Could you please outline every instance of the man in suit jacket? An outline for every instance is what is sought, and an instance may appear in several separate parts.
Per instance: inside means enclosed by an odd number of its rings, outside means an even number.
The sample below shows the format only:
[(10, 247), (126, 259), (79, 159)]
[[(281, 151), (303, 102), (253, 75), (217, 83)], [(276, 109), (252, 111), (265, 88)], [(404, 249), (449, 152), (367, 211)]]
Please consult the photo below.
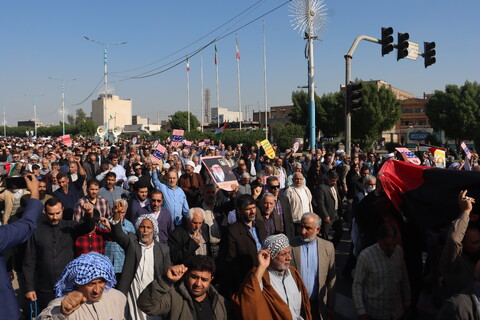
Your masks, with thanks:
[(195, 255), (203, 255), (212, 256), (208, 226), (204, 223), (205, 219), (205, 211), (201, 208), (190, 208), (186, 218), (184, 218), (184, 223), (171, 232), (169, 236), (168, 243), (170, 250), (170, 255), (173, 266), (183, 264), (188, 266), (194, 259)]
[(6, 250), (26, 241), (31, 236), (35, 229), (37, 220), (43, 209), (43, 205), (39, 200), (38, 181), (34, 175), (30, 174), (25, 178), (28, 188), (31, 192), (30, 199), (21, 219), (11, 224), (0, 226), (0, 302), (1, 318), (6, 319), (19, 319), (21, 315), (11, 282), (5, 266), (4, 254)]
[(122, 231), (120, 215), (120, 210), (116, 210), (113, 217), (112, 226), (112, 233), (113, 239), (125, 250), (125, 260), (121, 278), (118, 284), (118, 289), (127, 296), (127, 300), (129, 308), (129, 312), (132, 319), (146, 318), (137, 307), (136, 301), (141, 292), (146, 288), (149, 283), (166, 273), (171, 264), (168, 247), (155, 241), (158, 231), (157, 220), (150, 214), (140, 216), (136, 221), (135, 226), (137, 230), (137, 234), (130, 233), (126, 234)]
[(150, 213), (148, 209), (149, 204), (148, 193), (148, 186), (139, 181), (134, 184), (134, 196), (128, 200), (128, 207), (125, 218), (131, 222), (134, 223), (139, 216)]
[(292, 256), (291, 265), (300, 271), (301, 276), (304, 283), (310, 296), (310, 301), (313, 319), (318, 319), (325, 320), (332, 319), (335, 305), (335, 296), (334, 287), (336, 279), (335, 266), (335, 251), (333, 245), (329, 242), (318, 237), (321, 227), (321, 219), (314, 213), (307, 213), (302, 216), (300, 236), (291, 239), (290, 244), (292, 248), (291, 255)]
[(226, 261), (228, 265), (228, 274), (225, 280), (230, 282), (230, 289), (235, 292), (243, 281), (248, 272), (258, 263), (257, 258), (258, 253), (261, 249), (261, 243), (266, 237), (266, 230), (262, 220), (256, 219), (256, 205), (254, 199), (249, 195), (245, 194), (237, 197), (236, 204), (236, 208), (239, 221), (236, 222), (229, 226), (227, 234), (226, 245)]
[(332, 241), (335, 247), (340, 242), (343, 232), (342, 221), (340, 218), (342, 207), (342, 203), (339, 191), (337, 187), (338, 175), (334, 170), (330, 170), (327, 174), (327, 178), (325, 184), (320, 185), (315, 191), (313, 196), (315, 207), (314, 209), (315, 213), (319, 215), (323, 222), (322, 237), (327, 240), (330, 232), (333, 228), (334, 234)]

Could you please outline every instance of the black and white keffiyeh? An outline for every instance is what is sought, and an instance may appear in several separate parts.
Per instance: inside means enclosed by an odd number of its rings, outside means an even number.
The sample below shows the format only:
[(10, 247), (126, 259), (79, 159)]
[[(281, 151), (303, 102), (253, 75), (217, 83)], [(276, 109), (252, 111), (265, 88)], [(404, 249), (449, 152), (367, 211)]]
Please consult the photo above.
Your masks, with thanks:
[(288, 239), (286, 235), (282, 234), (279, 234), (275, 235), (271, 235), (264, 239), (262, 246), (262, 249), (270, 249), (270, 253), (271, 259), (274, 259), (279, 252), (284, 249), (290, 247), (290, 244)]

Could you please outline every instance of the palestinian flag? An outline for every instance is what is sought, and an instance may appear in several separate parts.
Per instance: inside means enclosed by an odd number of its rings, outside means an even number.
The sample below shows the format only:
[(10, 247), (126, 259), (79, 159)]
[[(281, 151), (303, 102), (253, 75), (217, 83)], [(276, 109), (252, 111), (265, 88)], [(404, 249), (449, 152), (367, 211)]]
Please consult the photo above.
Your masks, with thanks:
[(8, 176), (13, 176), (17, 167), (20, 164), (18, 163), (5, 163), (5, 169)]
[(224, 122), (223, 126), (220, 127), (216, 129), (215, 134), (218, 137), (222, 136), (226, 129), (227, 125), (227, 124), (228, 123)]
[[(480, 172), (476, 171), (451, 170), (445, 169), (425, 167), (401, 161), (393, 160), (388, 160), (382, 167), (378, 175), (386, 194), (393, 204), (401, 213), (405, 218), (420, 226), (427, 227), (441, 227), (447, 225), (459, 215), (458, 197), (460, 190), (468, 190), (468, 195), (480, 201)], [(476, 214), (480, 213), (480, 209), (474, 205), (472, 213)]]

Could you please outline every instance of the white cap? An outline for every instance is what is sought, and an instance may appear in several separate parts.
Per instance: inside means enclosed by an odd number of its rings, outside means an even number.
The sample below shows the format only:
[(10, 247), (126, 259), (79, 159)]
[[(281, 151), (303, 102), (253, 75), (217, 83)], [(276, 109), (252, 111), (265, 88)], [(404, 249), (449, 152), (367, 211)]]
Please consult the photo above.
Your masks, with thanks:
[(195, 165), (193, 161), (186, 161), (185, 166), (192, 166), (190, 167), (195, 168)]
[(339, 155), (343, 153), (344, 153), (346, 152), (342, 149), (340, 149), (336, 151), (336, 154)]
[(396, 157), (395, 156), (395, 154), (393, 153), (389, 153), (385, 155), (385, 159), (388, 159)]

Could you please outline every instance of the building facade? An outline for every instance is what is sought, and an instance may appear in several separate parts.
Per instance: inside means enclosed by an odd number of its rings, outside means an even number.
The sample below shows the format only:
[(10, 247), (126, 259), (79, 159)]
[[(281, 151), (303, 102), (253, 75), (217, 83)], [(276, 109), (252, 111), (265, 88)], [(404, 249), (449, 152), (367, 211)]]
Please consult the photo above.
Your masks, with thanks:
[(92, 106), (91, 119), (97, 126), (104, 125), (108, 122), (108, 127), (112, 129), (117, 126), (123, 129), (127, 125), (132, 123), (132, 99), (120, 99), (118, 95), (106, 94), (108, 95), (101, 94), (97, 99), (92, 101)]

